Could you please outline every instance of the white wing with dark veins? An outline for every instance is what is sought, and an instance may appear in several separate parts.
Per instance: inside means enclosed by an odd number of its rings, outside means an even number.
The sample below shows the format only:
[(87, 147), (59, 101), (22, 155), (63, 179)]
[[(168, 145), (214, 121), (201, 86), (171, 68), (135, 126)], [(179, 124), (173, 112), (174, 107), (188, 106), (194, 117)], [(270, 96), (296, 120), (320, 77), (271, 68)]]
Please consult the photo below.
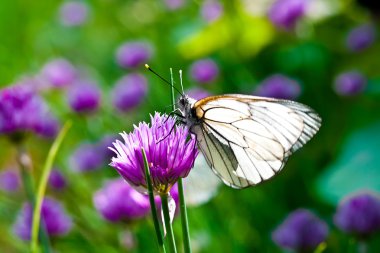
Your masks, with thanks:
[(243, 188), (257, 184), (272, 177), (282, 169), (288, 158), (292, 153), (301, 147), (316, 134), (321, 124), (321, 119), (312, 109), (305, 105), (293, 101), (238, 95), (225, 95), (206, 98), (198, 101), (194, 105), (199, 124), (195, 124), (191, 127), (191, 131), (196, 134), (199, 148), (204, 155), (208, 164), (217, 175), (228, 185), (235, 188)]

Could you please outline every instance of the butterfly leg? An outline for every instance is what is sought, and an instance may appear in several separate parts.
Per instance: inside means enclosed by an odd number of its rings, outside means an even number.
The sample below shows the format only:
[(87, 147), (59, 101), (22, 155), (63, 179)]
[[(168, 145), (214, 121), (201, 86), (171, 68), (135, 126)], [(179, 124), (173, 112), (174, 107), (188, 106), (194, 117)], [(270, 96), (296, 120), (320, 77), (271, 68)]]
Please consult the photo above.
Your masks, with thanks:
[(174, 123), (168, 134), (158, 140), (156, 143), (157, 145), (159, 143), (168, 137), (173, 131), (176, 125), (176, 123)]
[[(183, 119), (186, 118), (177, 112), (173, 111), (172, 114), (173, 114), (180, 118), (181, 119), (176, 119), (176, 121), (171, 128), (168, 134), (158, 140), (156, 143), (157, 144), (159, 143), (170, 135), (173, 131), (175, 127), (178, 123), (182, 124), (186, 124), (185, 120)], [(169, 118), (168, 116), (167, 118), (163, 124), (165, 124)], [(161, 127), (160, 125), (159, 127)]]
[[(165, 115), (168, 109), (169, 108), (173, 108), (173, 105), (177, 105), (177, 103), (173, 104), (171, 104), (164, 107), (164, 112), (163, 112)], [(170, 113), (169, 114), (170, 116)]]
[[(184, 117), (179, 111), (178, 109), (175, 110), (169, 113), (167, 118), (165, 120), (163, 124), (167, 123), (168, 119), (169, 121), (169, 116), (174, 116), (174, 115), (179, 118), (183, 119)], [(181, 122), (182, 124), (182, 119)], [(160, 125), (159, 127), (161, 127)]]

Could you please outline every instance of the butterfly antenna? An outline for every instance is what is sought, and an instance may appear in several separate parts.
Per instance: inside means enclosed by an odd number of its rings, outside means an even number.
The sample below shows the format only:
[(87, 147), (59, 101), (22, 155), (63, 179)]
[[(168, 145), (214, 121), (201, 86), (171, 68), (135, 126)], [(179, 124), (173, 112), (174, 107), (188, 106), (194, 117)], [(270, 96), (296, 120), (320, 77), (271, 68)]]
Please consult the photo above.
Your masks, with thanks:
[(184, 94), (184, 91), (182, 77), (182, 70), (179, 70), (180, 79), (180, 83), (182, 91), (182, 94)]
[(182, 91), (180, 91), (173, 85), (167, 80), (160, 75), (152, 69), (150, 67), (148, 64), (145, 64), (145, 68), (152, 72), (154, 74), (167, 84), (175, 89), (179, 94), (183, 95), (184, 94), (180, 92)]

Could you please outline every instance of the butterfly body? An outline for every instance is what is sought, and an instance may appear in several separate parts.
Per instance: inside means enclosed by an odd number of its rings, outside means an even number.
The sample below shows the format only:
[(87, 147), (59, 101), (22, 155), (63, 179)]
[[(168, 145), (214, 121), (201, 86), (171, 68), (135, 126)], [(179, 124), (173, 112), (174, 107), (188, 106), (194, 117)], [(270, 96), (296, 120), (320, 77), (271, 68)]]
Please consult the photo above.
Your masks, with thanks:
[(187, 125), (192, 133), (196, 136), (198, 145), (208, 164), (216, 175), (220, 177), (224, 183), (234, 188), (243, 188), (260, 183), (272, 177), (282, 169), (290, 155), (302, 146), (315, 135), (321, 124), (321, 120), (317, 113), (306, 105), (296, 102), (285, 100), (234, 94), (229, 95), (211, 96), (197, 101), (184, 94), (180, 97), (178, 103), (183, 119), (183, 123)]

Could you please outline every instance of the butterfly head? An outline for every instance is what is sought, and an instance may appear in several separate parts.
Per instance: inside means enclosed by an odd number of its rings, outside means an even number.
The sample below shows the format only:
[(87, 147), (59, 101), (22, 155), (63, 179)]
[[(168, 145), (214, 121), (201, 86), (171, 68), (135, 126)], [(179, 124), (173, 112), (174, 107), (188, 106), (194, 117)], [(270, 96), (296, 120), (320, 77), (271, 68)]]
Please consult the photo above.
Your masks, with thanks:
[(186, 95), (181, 95), (181, 96), (178, 100), (178, 105), (180, 109), (181, 109), (185, 108), (187, 103), (189, 102), (187, 102), (187, 98), (188, 96)]
[(191, 114), (191, 109), (195, 101), (194, 99), (185, 94), (182, 94), (178, 100), (178, 108), (182, 114), (185, 118), (189, 117)]

